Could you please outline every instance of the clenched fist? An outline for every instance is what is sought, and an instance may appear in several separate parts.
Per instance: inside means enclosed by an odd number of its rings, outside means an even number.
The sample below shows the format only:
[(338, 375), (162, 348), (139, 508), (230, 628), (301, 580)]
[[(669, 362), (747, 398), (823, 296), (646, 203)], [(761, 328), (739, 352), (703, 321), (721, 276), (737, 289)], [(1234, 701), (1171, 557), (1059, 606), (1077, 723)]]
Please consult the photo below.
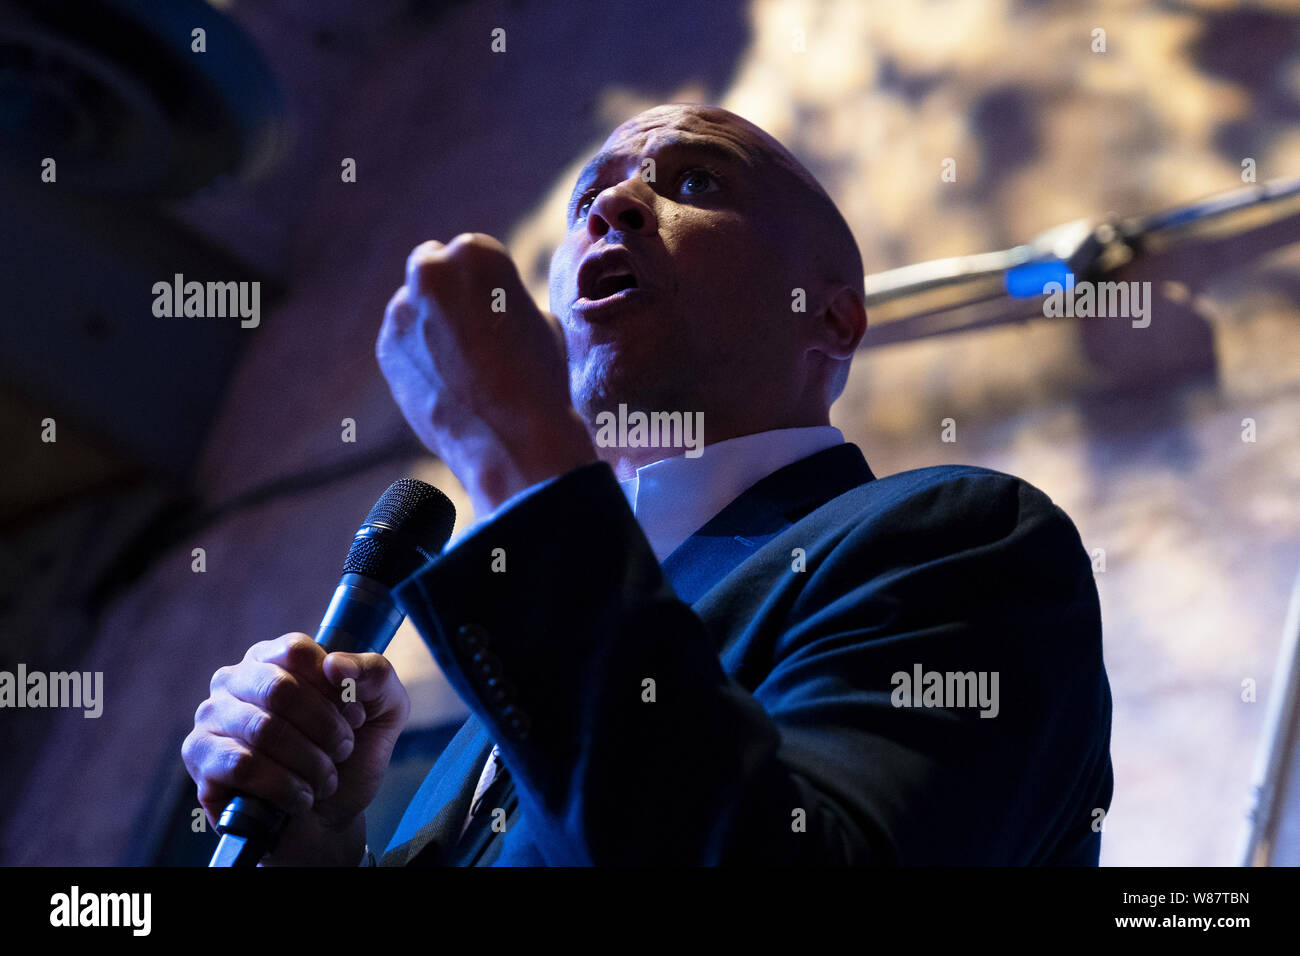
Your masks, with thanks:
[(253, 645), (239, 664), (220, 668), (213, 676), (210, 696), (197, 709), (194, 726), (181, 748), (186, 768), (198, 786), (198, 798), (213, 825), (236, 790), (268, 801), (292, 815), (267, 863), (294, 865), (357, 865), (366, 845), (364, 811), (377, 793), (396, 741), (409, 716), (409, 699), (390, 663), (380, 654), (329, 653), (303, 633), (293, 633)]
[(390, 300), (375, 348), (379, 365), (404, 416), (425, 445), (444, 460), (469, 493), (477, 516), (484, 516), (510, 496), (538, 482), (597, 460), (589, 435), (571, 402), (563, 336), (556, 319), (536, 308), (503, 244), (485, 234), (462, 234), (446, 245), (431, 240), (416, 247), (407, 260), (406, 282)]

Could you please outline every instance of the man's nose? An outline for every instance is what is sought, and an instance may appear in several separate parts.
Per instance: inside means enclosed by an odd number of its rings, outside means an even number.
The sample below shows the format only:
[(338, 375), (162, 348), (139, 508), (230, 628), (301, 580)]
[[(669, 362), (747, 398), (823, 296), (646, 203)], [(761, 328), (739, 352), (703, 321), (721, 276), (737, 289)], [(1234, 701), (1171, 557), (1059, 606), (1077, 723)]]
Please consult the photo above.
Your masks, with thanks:
[(657, 219), (652, 205), (637, 194), (646, 187), (637, 176), (601, 191), (589, 210), (587, 223), (589, 235), (594, 239), (600, 238), (611, 230), (641, 233), (653, 233), (657, 231)]

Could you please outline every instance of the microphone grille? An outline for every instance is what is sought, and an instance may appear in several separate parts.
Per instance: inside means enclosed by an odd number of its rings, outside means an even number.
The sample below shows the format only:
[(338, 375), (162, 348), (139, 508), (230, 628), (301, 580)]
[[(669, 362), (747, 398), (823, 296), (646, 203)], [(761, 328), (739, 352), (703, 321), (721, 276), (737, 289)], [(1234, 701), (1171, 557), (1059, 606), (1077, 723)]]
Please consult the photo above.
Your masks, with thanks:
[(391, 588), (441, 552), (452, 532), (455, 520), (455, 510), (451, 501), (438, 489), (417, 479), (407, 478), (393, 482), (370, 510), (351, 547), (342, 572), (361, 574)]
[(417, 537), (430, 536), (439, 538), (439, 550), (450, 536), (455, 518), (455, 510), (451, 501), (438, 489), (422, 481), (411, 478), (404, 478), (392, 483), (371, 509), (366, 518), (365, 524), (381, 523)]

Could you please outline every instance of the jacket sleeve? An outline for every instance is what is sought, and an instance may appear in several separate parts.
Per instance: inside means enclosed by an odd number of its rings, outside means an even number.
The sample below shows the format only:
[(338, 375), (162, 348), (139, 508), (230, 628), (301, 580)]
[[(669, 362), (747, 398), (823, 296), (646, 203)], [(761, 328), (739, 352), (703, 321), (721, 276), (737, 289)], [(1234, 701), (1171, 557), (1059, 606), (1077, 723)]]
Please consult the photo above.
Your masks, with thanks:
[[(942, 488), (919, 511), (914, 500), (894, 504), (826, 539), (807, 542), (807, 569), (778, 581), (762, 618), (771, 663), (748, 689), (724, 672), (716, 639), (701, 619), (674, 595), (607, 464), (595, 464), (567, 473), (498, 514), (397, 588), (397, 596), (458, 693), (498, 741), (532, 834), (550, 865), (1004, 863), (1037, 863), (1074, 841), (1095, 864), (1096, 835), (1088, 810), (1109, 804), (1109, 694), (1101, 664), (1095, 585), (1073, 524), (1038, 491), (1008, 476)], [(998, 672), (989, 707), (904, 706), (896, 675), (919, 673)]]

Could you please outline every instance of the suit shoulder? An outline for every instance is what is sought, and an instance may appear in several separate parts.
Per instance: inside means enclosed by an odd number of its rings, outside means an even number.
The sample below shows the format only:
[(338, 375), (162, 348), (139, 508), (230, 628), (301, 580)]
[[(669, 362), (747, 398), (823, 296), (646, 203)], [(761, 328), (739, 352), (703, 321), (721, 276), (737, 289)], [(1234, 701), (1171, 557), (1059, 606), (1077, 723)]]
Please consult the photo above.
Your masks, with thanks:
[(851, 503), (863, 521), (895, 509), (917, 516), (936, 512), (946, 518), (959, 520), (986, 513), (989, 509), (1014, 503), (1018, 509), (1030, 513), (1061, 511), (1045, 493), (1024, 479), (988, 468), (969, 465), (942, 465), (909, 470), (877, 478), (856, 487), (857, 499)]
[(904, 550), (918, 558), (926, 550), (936, 553), (996, 546), (1047, 557), (1060, 556), (1077, 563), (1084, 556), (1081, 538), (1072, 520), (1046, 493), (1022, 478), (984, 467), (968, 465), (940, 465), (901, 472), (869, 481), (842, 496), (839, 511), (841, 520), (846, 520), (848, 535), (879, 548), (883, 538), (905, 542)]
[(983, 492), (1005, 488), (1026, 488), (1041, 495), (1041, 491), (1019, 477), (980, 466), (951, 464), (919, 468), (882, 476), (863, 486), (876, 485), (878, 490), (905, 497), (938, 493), (959, 494), (976, 491)]

